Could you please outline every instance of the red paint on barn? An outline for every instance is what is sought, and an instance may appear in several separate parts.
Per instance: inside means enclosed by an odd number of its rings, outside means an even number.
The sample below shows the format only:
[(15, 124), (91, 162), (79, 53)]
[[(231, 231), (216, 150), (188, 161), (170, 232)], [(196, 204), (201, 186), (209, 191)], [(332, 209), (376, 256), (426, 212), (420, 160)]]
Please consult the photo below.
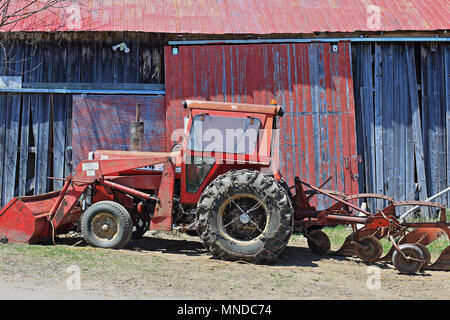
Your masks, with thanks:
[(317, 186), (331, 175), (332, 181), (324, 187), (350, 193), (358, 193), (358, 184), (353, 175), (357, 175), (354, 102), (349, 43), (339, 43), (337, 52), (333, 52), (332, 47), (328, 44), (309, 44), (232, 45), (190, 46), (179, 46), (179, 55), (173, 55), (171, 47), (165, 47), (167, 119), (166, 123), (168, 147), (170, 147), (171, 132), (176, 128), (182, 128), (183, 111), (181, 105), (183, 100), (187, 99), (264, 104), (269, 104), (272, 99), (276, 99), (286, 112), (281, 119), (280, 145), (281, 169), (285, 178), (291, 186), (295, 175)]

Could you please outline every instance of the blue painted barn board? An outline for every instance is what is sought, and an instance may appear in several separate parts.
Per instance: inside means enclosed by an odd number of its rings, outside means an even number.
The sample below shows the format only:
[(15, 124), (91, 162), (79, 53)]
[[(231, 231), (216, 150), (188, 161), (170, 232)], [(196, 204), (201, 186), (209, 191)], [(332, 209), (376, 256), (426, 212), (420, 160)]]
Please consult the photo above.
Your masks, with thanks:
[[(384, 194), (384, 161), (383, 157), (384, 153), (383, 134), (383, 105), (382, 84), (382, 52), (380, 44), (375, 44), (374, 67), (374, 124), (375, 146), (375, 170), (376, 174), (375, 177), (376, 193), (380, 194)], [(384, 200), (376, 200), (376, 207), (380, 208), (384, 206)]]
[[(449, 97), (448, 60), (449, 44), (392, 44), (353, 44), (353, 50), (361, 57), (354, 63), (355, 79), (355, 92), (360, 93), (357, 97), (358, 123), (358, 147), (364, 155), (364, 179), (360, 179), (362, 189), (367, 192), (380, 192), (382, 186), (377, 182), (375, 187), (372, 182), (380, 177), (378, 164), (381, 150), (383, 161), (383, 182), (384, 194), (391, 196), (398, 200), (424, 199), (440, 191), (449, 185), (450, 170), (449, 143), (450, 136), (448, 128), (450, 124), (448, 106)], [(375, 140), (371, 139), (373, 132), (371, 125), (372, 109), (375, 116)], [(382, 123), (382, 146), (380, 146), (378, 127)], [(438, 201), (448, 204), (448, 196), (442, 196)], [(376, 87), (371, 91), (372, 83), (372, 78)], [(374, 158), (372, 149), (377, 150)], [(379, 107), (383, 111), (379, 115)], [(377, 121), (377, 115), (382, 118)], [(381, 52), (381, 59), (377, 56)], [(381, 60), (381, 67), (377, 64)], [(375, 100), (370, 101), (373, 95)], [(375, 66), (372, 59), (375, 58)], [(420, 91), (418, 85), (422, 85)]]
[(396, 148), (394, 141), (394, 123), (393, 119), (394, 115), (394, 99), (395, 93), (393, 89), (394, 75), (393, 64), (394, 66), (394, 45), (391, 44), (382, 46), (382, 65), (385, 66), (381, 68), (382, 76), (382, 97), (383, 104), (382, 109), (383, 113), (382, 117), (383, 119), (382, 123), (383, 137), (383, 153), (384, 163), (383, 161), (384, 179), (383, 183), (384, 189), (384, 194), (390, 194), (392, 195), (396, 187), (394, 180), (394, 174), (393, 170), (394, 162), (394, 148)]
[[(450, 185), (450, 46), (446, 46), (444, 49), (444, 54), (445, 56), (444, 60), (444, 64), (445, 72), (444, 70), (445, 90), (444, 96), (445, 101), (446, 119), (446, 151), (447, 163), (446, 161), (447, 167), (447, 185)], [(447, 206), (450, 207), (450, 197), (447, 197)]]
[(415, 60), (414, 46), (408, 45), (406, 49), (408, 74), (409, 93), (411, 109), (412, 131), (414, 147), (414, 152), (418, 186), (417, 191), (419, 200), (425, 200), (427, 196), (426, 175), (425, 171), (424, 154), (422, 134), (422, 126), (420, 113), (419, 94), (417, 86), (417, 74)]
[[(445, 83), (443, 64), (444, 64), (444, 45), (439, 45), (434, 49), (429, 45), (421, 45), (421, 52), (422, 86), (422, 104), (423, 130), (425, 165), (427, 177), (427, 188), (429, 196), (433, 195), (446, 188), (448, 184), (447, 178), (446, 159), (446, 154), (445, 130), (446, 125), (445, 114), (445, 85), (441, 85)], [(440, 197), (437, 201), (447, 203), (447, 194)]]

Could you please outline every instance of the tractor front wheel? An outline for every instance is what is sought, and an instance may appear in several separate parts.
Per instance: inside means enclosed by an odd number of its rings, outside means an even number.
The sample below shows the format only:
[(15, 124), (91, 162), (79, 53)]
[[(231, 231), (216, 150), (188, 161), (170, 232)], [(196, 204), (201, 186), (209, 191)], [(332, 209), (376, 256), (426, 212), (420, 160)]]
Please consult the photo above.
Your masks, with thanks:
[(293, 211), (291, 203), (283, 187), (273, 178), (257, 171), (247, 170), (235, 170), (219, 176), (204, 190), (198, 204), (198, 224), (197, 231), (205, 246), (215, 257), (225, 260), (241, 260), (253, 263), (266, 263), (276, 258), (286, 246), (292, 233), (293, 223)]
[(113, 201), (101, 201), (89, 207), (82, 215), (80, 221), (82, 234), (88, 244), (95, 247), (108, 248), (122, 248), (130, 241), (133, 231), (133, 222), (131, 216), (123, 206)]

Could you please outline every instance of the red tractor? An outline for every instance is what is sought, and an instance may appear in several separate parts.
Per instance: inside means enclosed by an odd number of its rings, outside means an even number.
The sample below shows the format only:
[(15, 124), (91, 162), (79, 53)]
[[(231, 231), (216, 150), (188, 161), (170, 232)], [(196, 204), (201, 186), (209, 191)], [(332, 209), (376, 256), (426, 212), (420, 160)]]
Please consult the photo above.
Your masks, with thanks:
[[(0, 237), (3, 241), (32, 243), (49, 241), (57, 234), (66, 233), (78, 225), (87, 243), (93, 246), (105, 248), (122, 248), (133, 238), (139, 238), (148, 230), (172, 230), (176, 228), (197, 232), (206, 247), (214, 257), (229, 260), (243, 260), (255, 263), (269, 262), (278, 256), (286, 246), (293, 232), (303, 233), (313, 254), (326, 254), (330, 249), (330, 241), (321, 228), (326, 226), (351, 225), (354, 231), (347, 239), (338, 254), (355, 255), (368, 262), (390, 259), (401, 272), (413, 273), (421, 269), (450, 270), (450, 246), (444, 250), (436, 262), (430, 265), (430, 255), (426, 246), (445, 233), (450, 239), (450, 229), (444, 206), (429, 202), (397, 202), (386, 196), (374, 194), (347, 195), (340, 192), (320, 189), (329, 179), (317, 188), (295, 177), (295, 185), (290, 187), (284, 182), (278, 169), (278, 118), (283, 115), (282, 108), (275, 103), (271, 105), (257, 105), (200, 101), (184, 101), (183, 106), (188, 113), (181, 135), (183, 139), (168, 153), (99, 150), (91, 153), (89, 160), (82, 161), (66, 179), (62, 190), (36, 196), (13, 198), (0, 212)], [(439, 220), (432, 222), (400, 222), (395, 208), (402, 205), (415, 205), (439, 208)], [(363, 198), (379, 198), (389, 202), (390, 206), (368, 212), (353, 202)], [(329, 208), (317, 210), (310, 199), (319, 194), (335, 201)], [(394, 246), (389, 254), (382, 258), (381, 238), (389, 238)]]
[[(0, 212), (0, 234), (10, 242), (47, 242), (56, 234), (65, 233), (79, 223), (86, 242), (93, 246), (107, 248), (119, 248), (124, 246), (133, 238), (139, 238), (148, 230), (171, 230), (175, 227), (197, 232), (207, 249), (216, 257), (232, 260), (243, 260), (260, 263), (272, 260), (285, 248), (293, 231), (293, 210), (288, 188), (281, 178), (272, 157), (278, 119), (282, 114), (282, 109), (276, 105), (256, 105), (194, 101), (185, 101), (182, 106), (190, 113), (185, 122), (185, 138), (168, 153), (121, 151), (95, 151), (90, 154), (90, 159), (81, 162), (70, 176), (66, 178), (63, 190), (43, 195), (15, 198)], [(88, 207), (83, 212), (82, 205)]]

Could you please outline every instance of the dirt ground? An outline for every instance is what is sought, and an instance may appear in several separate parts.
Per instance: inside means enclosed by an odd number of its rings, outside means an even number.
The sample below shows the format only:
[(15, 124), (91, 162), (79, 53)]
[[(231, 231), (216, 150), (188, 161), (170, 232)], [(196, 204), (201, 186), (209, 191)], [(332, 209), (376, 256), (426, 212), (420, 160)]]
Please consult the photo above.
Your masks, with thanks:
[(267, 299), (271, 300), (288, 299), (343, 299), (347, 300), (364, 299), (450, 299), (450, 272), (428, 271), (412, 276), (400, 275), (391, 264), (380, 263), (368, 265), (357, 259), (330, 255), (323, 257), (311, 254), (303, 236), (293, 236), (284, 252), (271, 265), (256, 265), (238, 262), (230, 262), (213, 259), (197, 237), (177, 233), (147, 232), (144, 238), (131, 242), (125, 249), (117, 250), (96, 249), (86, 245), (79, 234), (73, 234), (69, 237), (56, 239), (57, 246), (0, 244), (0, 299), (186, 299), (217, 299), (230, 300)]

